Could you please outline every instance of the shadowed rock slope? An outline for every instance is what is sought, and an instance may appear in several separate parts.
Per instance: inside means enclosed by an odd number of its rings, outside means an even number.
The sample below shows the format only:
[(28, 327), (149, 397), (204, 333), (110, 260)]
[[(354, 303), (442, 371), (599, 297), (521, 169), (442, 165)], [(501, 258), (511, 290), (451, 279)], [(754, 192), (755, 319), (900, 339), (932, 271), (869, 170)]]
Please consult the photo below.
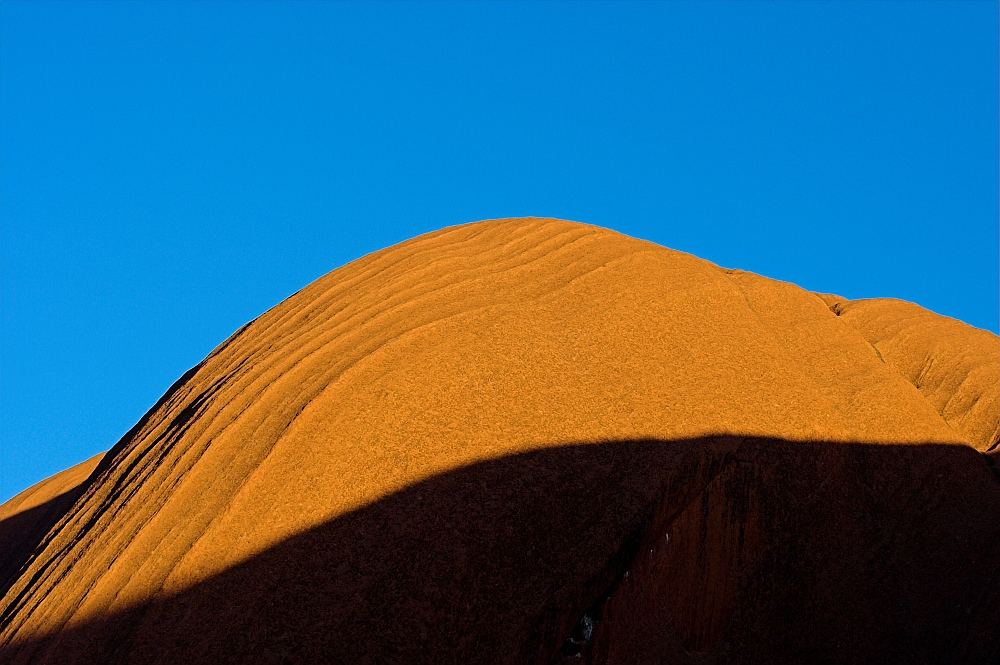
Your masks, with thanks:
[[(995, 447), (1000, 346), (992, 335), (905, 305), (822, 296), (592, 226), (534, 218), (492, 221), (445, 229), (370, 255), (329, 273), (244, 327), (179, 380), (152, 410), (107, 454), (27, 555), (3, 541), (3, 560), (16, 560), (18, 573), (0, 602), (0, 660), (12, 662), (553, 662), (565, 659), (588, 662), (992, 662), (997, 647), (1000, 486), (985, 450)], [(931, 368), (913, 373), (913, 359), (927, 356)]]
[(0, 591), (6, 591), (21, 569), (49, 531), (66, 513), (83, 491), (86, 481), (97, 466), (104, 453), (102, 453), (57, 474), (20, 493), (0, 506)]

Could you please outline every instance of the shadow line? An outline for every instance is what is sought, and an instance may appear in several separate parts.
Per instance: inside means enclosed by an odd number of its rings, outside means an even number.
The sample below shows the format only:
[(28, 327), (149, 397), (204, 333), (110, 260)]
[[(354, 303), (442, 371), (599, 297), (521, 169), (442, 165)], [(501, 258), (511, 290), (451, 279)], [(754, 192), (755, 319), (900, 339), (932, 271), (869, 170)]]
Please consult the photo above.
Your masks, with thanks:
[(1000, 484), (983, 455), (967, 447), (935, 445), (874, 445), (717, 436), (675, 441), (624, 441), (579, 443), (486, 461), (435, 476), (293, 537), (183, 592), (46, 635), (28, 635), (0, 645), (2, 662), (213, 663), (237, 662), (376, 663), (1000, 663)]
[(0, 599), (4, 595), (17, 578), (21, 570), (30, 560), (36, 549), (52, 528), (72, 506), (86, 488), (86, 481), (56, 496), (41, 504), (14, 514), (0, 521)]

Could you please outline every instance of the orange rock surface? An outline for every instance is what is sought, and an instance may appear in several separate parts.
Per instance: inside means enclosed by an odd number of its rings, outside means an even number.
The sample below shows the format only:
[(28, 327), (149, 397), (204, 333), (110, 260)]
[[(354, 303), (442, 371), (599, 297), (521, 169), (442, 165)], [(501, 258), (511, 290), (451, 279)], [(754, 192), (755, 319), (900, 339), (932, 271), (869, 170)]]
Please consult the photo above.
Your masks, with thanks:
[(0, 589), (6, 590), (28, 559), (55, 524), (66, 513), (83, 491), (85, 482), (103, 457), (102, 453), (57, 474), (23, 491), (0, 506)]
[(1000, 345), (993, 335), (897, 301), (848, 301), (811, 292), (588, 225), (531, 217), (446, 228), (359, 259), (319, 279), (239, 330), (176, 383), (139, 424), (111, 449), (29, 555), (16, 554), (18, 572), (0, 600), (0, 660), (7, 662), (557, 662), (877, 662), (989, 662), (1000, 653), (994, 629), (1000, 619), (1000, 484), (991, 462), (1000, 416)]
[(997, 337), (989, 332), (974, 328), (954, 319), (937, 315), (912, 303), (888, 299), (872, 299), (853, 302), (834, 297), (826, 296), (834, 312), (861, 332), (885, 362), (910, 381), (956, 431), (981, 451), (995, 451), (1000, 443), (1000, 389), (1000, 354)]

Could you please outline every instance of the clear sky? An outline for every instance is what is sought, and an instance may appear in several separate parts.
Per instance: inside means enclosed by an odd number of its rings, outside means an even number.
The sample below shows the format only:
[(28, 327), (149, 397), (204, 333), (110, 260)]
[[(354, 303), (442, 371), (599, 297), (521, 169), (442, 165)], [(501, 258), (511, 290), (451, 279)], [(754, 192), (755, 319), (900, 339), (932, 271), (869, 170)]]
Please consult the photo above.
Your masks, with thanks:
[(443, 226), (486, 218), (528, 215), (553, 216), (603, 225), (714, 261), (849, 297), (898, 296), (995, 332), (998, 327), (997, 3), (993, 2), (403, 3), (5, 2), (0, 5), (0, 211), (2, 222), (2, 332), (0, 336), (0, 500), (113, 444), (177, 378), (238, 327), (315, 278), (363, 254)]

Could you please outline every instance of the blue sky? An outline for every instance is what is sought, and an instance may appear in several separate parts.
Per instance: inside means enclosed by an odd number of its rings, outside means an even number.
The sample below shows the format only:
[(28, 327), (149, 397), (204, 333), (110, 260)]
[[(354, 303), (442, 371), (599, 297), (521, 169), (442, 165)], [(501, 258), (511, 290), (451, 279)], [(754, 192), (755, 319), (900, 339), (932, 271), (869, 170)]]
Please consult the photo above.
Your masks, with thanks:
[(0, 213), (2, 221), (0, 372), (0, 499), (114, 444), (176, 378), (242, 324), (315, 278), (363, 254), (443, 226), (486, 218), (526, 215), (556, 216), (606, 226), (714, 261), (849, 297), (896, 296), (997, 331), (997, 6), (996, 2), (413, 3), (56, 3), (4, 1), (0, 6)]

